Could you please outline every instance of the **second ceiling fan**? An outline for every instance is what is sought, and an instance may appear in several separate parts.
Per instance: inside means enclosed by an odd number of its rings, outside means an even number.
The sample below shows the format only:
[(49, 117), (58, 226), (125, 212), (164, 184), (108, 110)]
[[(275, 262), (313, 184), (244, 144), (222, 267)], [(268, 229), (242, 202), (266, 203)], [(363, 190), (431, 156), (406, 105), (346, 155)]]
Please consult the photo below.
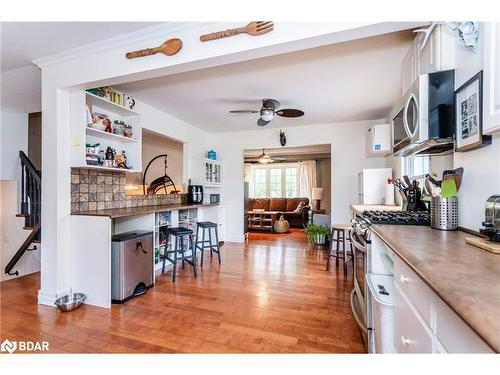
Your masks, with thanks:
[(303, 111), (296, 109), (283, 109), (279, 110), (280, 103), (276, 100), (272, 99), (263, 99), (263, 103), (260, 111), (256, 110), (231, 110), (230, 113), (260, 113), (260, 117), (257, 122), (257, 126), (265, 126), (273, 119), (275, 114), (282, 117), (294, 118), (295, 117), (300, 117), (304, 115)]

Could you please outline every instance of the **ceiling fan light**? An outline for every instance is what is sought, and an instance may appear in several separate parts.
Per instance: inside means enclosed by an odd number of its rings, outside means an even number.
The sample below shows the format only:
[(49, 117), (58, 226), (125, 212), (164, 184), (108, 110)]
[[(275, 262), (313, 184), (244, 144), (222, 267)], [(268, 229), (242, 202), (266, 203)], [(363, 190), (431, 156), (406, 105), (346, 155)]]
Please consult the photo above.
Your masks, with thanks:
[(274, 115), (274, 113), (272, 109), (262, 109), (261, 112), (261, 116), (262, 120), (266, 121), (270, 121), (273, 119)]

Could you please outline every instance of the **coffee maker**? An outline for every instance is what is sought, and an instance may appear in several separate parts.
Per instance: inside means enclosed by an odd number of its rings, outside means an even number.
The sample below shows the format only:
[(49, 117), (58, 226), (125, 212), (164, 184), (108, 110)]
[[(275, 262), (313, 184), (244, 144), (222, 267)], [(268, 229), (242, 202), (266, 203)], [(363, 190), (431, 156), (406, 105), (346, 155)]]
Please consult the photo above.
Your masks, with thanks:
[(191, 204), (202, 204), (203, 202), (203, 186), (201, 185), (193, 185), (189, 184), (188, 189), (188, 202)]

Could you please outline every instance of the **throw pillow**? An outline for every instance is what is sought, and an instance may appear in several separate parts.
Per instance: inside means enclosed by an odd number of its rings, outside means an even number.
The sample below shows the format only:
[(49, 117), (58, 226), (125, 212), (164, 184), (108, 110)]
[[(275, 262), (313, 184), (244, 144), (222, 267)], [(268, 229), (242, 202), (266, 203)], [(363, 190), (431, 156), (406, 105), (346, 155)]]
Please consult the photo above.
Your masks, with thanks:
[(306, 204), (302, 201), (300, 202), (299, 203), (297, 207), (293, 212), (296, 213), (300, 213), (302, 209), (305, 205)]

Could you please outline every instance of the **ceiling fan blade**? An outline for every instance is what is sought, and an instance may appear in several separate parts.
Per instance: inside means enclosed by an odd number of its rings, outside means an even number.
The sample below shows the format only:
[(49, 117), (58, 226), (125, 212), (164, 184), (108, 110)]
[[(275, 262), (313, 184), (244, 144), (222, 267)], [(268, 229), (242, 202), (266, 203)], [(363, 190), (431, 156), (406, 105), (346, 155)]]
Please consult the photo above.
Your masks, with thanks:
[(265, 121), (261, 118), (259, 118), (257, 122), (257, 125), (262, 127), (263, 126), (267, 125), (270, 121)]
[(296, 117), (300, 117), (304, 115), (304, 112), (300, 110), (296, 109), (284, 109), (280, 110), (275, 112), (279, 116), (292, 118)]
[(233, 113), (241, 113), (245, 114), (247, 113), (251, 114), (255, 113), (259, 113), (259, 111), (253, 110), (232, 110), (228, 112)]
[(276, 100), (272, 99), (263, 99), (263, 108), (268, 108), (274, 110), (272, 111), (276, 111), (279, 108), (280, 104), (280, 102)]

